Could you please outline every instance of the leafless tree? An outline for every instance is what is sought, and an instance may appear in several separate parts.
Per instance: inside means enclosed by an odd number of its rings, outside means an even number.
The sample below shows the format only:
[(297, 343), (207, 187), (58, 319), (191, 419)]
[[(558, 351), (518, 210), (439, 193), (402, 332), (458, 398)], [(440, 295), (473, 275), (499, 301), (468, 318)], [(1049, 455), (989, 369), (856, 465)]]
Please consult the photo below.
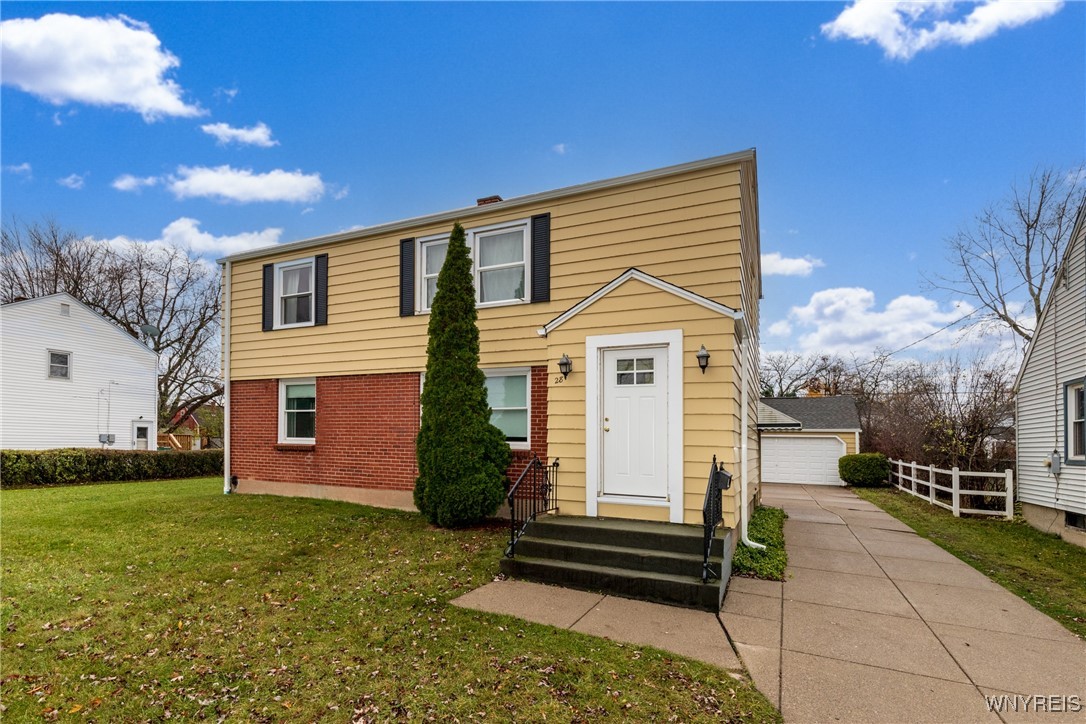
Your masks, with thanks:
[(806, 385), (818, 368), (821, 359), (819, 355), (802, 355), (790, 352), (775, 352), (760, 356), (760, 378), (763, 397), (794, 397), (806, 389)]
[[(66, 291), (136, 338), (144, 340), (159, 356), (159, 430), (171, 432), (186, 414), (222, 396), (219, 355), (219, 327), (220, 277), (215, 267), (181, 249), (167, 245), (130, 242), (113, 243), (84, 238), (59, 226), (56, 222), (20, 223), (14, 220), (3, 225), (0, 240), (1, 302), (7, 302)], [(158, 335), (148, 335), (140, 328), (148, 324), (160, 330)]]
[(947, 240), (950, 273), (928, 276), (928, 282), (935, 288), (949, 291), (979, 305), (983, 312), (973, 318), (972, 325), (1007, 327), (1027, 344), (1030, 340), (1085, 196), (1083, 177), (1084, 167), (1069, 172), (1046, 168), (1034, 170), (1024, 186), (1015, 185), (1006, 199), (985, 209), (976, 219), (974, 227), (962, 230)]

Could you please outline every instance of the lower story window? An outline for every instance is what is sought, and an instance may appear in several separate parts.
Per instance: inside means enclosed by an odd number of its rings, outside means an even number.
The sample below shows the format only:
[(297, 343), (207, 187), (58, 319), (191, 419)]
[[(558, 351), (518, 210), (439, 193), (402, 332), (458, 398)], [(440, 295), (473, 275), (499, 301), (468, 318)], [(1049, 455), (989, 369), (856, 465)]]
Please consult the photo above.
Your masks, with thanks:
[(488, 401), (492, 411), (491, 423), (504, 433), (508, 442), (515, 448), (527, 449), (529, 444), (530, 406), (530, 375), (527, 369), (515, 370), (485, 370)]
[(315, 443), (316, 393), (315, 379), (306, 379), (280, 380), (280, 442), (301, 443)]
[(1067, 419), (1067, 460), (1081, 462), (1086, 460), (1086, 384), (1080, 382), (1067, 385), (1066, 401)]

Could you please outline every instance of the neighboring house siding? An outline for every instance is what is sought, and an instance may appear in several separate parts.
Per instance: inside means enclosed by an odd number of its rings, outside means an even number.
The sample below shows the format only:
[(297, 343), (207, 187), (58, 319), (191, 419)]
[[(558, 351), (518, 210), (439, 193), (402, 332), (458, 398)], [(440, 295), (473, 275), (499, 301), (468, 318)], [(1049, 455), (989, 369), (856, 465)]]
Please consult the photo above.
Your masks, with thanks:
[[(420, 376), (417, 372), (323, 377), (316, 381), (316, 445), (291, 445), (278, 443), (279, 379), (237, 381), (231, 383), (232, 474), (249, 481), (295, 483), (405, 491), (412, 491), (417, 475), (415, 445), (420, 423)], [(546, 369), (532, 368), (531, 451), (515, 451), (509, 474), (515, 477), (534, 453), (544, 460), (547, 456), (547, 426)]]
[[(1018, 492), (1021, 501), (1050, 508), (1086, 514), (1086, 466), (1070, 464), (1065, 459), (1066, 413), (1065, 384), (1086, 377), (1086, 229), (1080, 218), (1078, 233), (1063, 263), (1064, 279), (1054, 286), (1027, 356), (1018, 384), (1017, 409)], [(1058, 480), (1044, 464), (1055, 449), (1065, 460), (1062, 472)]]
[[(468, 229), (549, 212), (551, 216), (550, 301), (479, 309), (482, 364), (491, 367), (552, 364), (545, 341), (534, 330), (632, 266), (729, 306), (740, 309), (740, 176), (738, 162), (664, 178), (559, 198), (548, 202), (484, 212), (461, 221)], [(232, 263), (231, 380), (420, 371), (425, 361), (428, 314), (400, 317), (399, 274), (401, 239), (448, 233), (451, 222), (270, 256)], [(262, 265), (328, 253), (328, 325), (261, 332)], [(651, 323), (660, 311), (647, 310), (645, 321)]]
[[(49, 449), (67, 447), (99, 447), (99, 433), (115, 434), (113, 449), (133, 449), (133, 422), (140, 419), (149, 424), (148, 447), (155, 448), (157, 409), (157, 355), (139, 342), (68, 295), (53, 295), (0, 306), (0, 324), (3, 330), (2, 373), (2, 423), (0, 427), (0, 445), (5, 449)], [(48, 378), (48, 350), (69, 352), (71, 365), (69, 380)], [(61, 304), (66, 304), (69, 316), (61, 316)]]

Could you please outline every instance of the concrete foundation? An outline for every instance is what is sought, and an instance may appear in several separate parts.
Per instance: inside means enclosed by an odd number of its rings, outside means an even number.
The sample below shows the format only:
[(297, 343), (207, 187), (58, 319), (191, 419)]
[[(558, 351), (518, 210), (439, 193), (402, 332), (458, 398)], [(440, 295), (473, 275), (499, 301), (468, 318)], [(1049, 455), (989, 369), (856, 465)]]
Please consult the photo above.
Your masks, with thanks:
[(1065, 511), (1029, 503), (1021, 503), (1023, 518), (1032, 526), (1045, 532), (1058, 534), (1064, 541), (1086, 548), (1086, 530), (1073, 527), (1066, 525)]
[(416, 512), (412, 491), (385, 489), (377, 489), (347, 486), (306, 483), (296, 483), (250, 480), (240, 480), (236, 492), (243, 494), (262, 494), (292, 497), (303, 497), (334, 500), (386, 508), (392, 508)]

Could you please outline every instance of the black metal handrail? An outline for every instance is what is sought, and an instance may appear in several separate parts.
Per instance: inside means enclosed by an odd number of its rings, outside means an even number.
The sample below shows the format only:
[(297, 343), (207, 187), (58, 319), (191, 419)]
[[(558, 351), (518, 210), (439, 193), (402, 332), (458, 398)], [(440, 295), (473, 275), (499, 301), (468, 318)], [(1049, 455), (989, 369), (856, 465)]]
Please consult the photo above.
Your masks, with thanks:
[(509, 490), (507, 497), (510, 513), (510, 542), (505, 554), (509, 557), (514, 557), (516, 543), (525, 531), (529, 523), (542, 513), (558, 510), (557, 499), (557, 486), (559, 462), (557, 458), (549, 466), (542, 463), (536, 455), (530, 462)]
[(716, 456), (714, 454), (709, 475), (703, 508), (704, 542), (704, 553), (702, 579), (703, 583), (711, 578), (721, 578), (721, 572), (713, 569), (710, 560), (711, 548), (717, 526), (721, 523), (723, 516), (722, 492), (730, 488), (732, 475), (725, 471), (722, 463), (718, 465)]

